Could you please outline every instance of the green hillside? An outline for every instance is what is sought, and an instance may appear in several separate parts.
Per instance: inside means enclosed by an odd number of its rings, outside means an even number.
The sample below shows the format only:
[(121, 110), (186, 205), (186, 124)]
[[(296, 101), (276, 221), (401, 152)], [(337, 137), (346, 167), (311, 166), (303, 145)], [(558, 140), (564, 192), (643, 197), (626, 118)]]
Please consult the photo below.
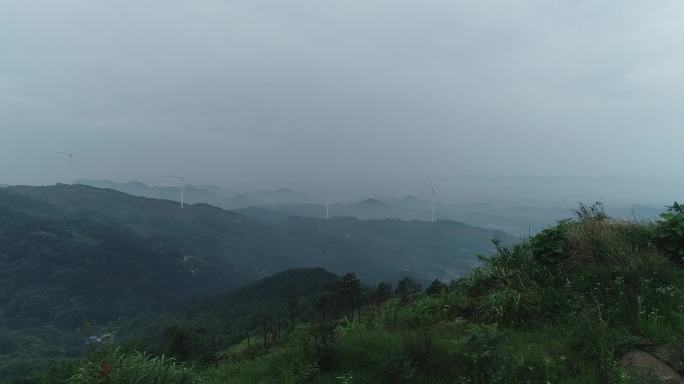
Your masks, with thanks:
[[(216, 362), (218, 357), (225, 355), (225, 350), (251, 336), (253, 349), (247, 351), (256, 355), (262, 354), (260, 336), (264, 318), (277, 320), (283, 334), (298, 322), (306, 318), (315, 300), (338, 281), (339, 276), (320, 268), (287, 270), (247, 285), (231, 293), (211, 296), (182, 303), (170, 311), (156, 314), (147, 314), (98, 326), (94, 323), (89, 330), (93, 335), (112, 334), (115, 338), (115, 344), (121, 344), (126, 349), (136, 348), (150, 353), (161, 354), (185, 361), (201, 364)], [(0, 383), (5, 378), (26, 376), (41, 367), (27, 365), (36, 360), (36, 351), (26, 350), (24, 356), (13, 357), (14, 363), (3, 360), (0, 366)], [(77, 366), (78, 362), (62, 357), (62, 363), (58, 363), (48, 370), (42, 380), (58, 383), (64, 382), (67, 378)], [(0, 346), (18, 345), (27, 339), (16, 333), (0, 334)], [(111, 348), (113, 344), (94, 344), (87, 347), (82, 346), (76, 353), (80, 356), (89, 351), (103, 350), (94, 353), (95, 357)], [(26, 360), (27, 369), (22, 369), (21, 360)], [(29, 347), (37, 348), (35, 344)], [(61, 361), (55, 357), (56, 362)]]
[(83, 352), (84, 324), (93, 323), (101, 324), (123, 317), (162, 311), (184, 300), (234, 289), (252, 280), (235, 270), (227, 261), (208, 257), (201, 260), (188, 260), (183, 249), (165, 246), (158, 237), (143, 235), (103, 215), (94, 215), (90, 218), (66, 214), (63, 209), (14, 193), (8, 193), (3, 190), (0, 194), (0, 377), (17, 372), (27, 371), (48, 361), (76, 356)]
[(0, 323), (19, 326), (29, 323), (48, 323), (58, 327), (75, 328), (83, 319), (103, 321), (151, 310), (161, 310), (175, 303), (212, 292), (223, 292), (247, 283), (249, 279), (235, 271), (227, 261), (216, 258), (207, 258), (200, 261), (189, 260), (183, 248), (166, 246), (161, 238), (143, 235), (128, 227), (122, 226), (103, 214), (86, 217), (91, 213), (67, 215), (59, 208), (16, 194), (3, 192), (0, 201), (0, 250), (0, 305), (3, 309)]
[(175, 202), (137, 197), (111, 190), (78, 185), (59, 185), (50, 187), (11, 187), (2, 191), (26, 197), (67, 219), (85, 221), (121, 227), (135, 235), (152, 240), (162, 247), (180, 252), (194, 260), (225, 260), (236, 270), (247, 278), (253, 280), (287, 269), (302, 267), (322, 267), (337, 273), (354, 270), (367, 280), (378, 280), (411, 274), (426, 280), (436, 277), (451, 278), (468, 271), (476, 260), (475, 255), (492, 251), (490, 240), (495, 237), (506, 243), (514, 241), (512, 237), (502, 232), (486, 230), (451, 221), (429, 222), (402, 222), (395, 220), (362, 221), (349, 218), (325, 220), (295, 217), (272, 223), (253, 219), (204, 204), (193, 205), (181, 210)]
[(181, 304), (173, 310), (156, 315), (143, 315), (113, 325), (111, 329), (115, 330), (121, 342), (131, 342), (137, 347), (158, 353), (165, 353), (184, 360), (202, 360), (215, 361), (217, 352), (240, 342), (249, 334), (259, 335), (265, 318), (270, 319), (274, 327), (280, 327), (281, 330), (288, 329), (307, 316), (314, 301), (338, 281), (339, 276), (321, 268), (287, 270), (250, 284), (230, 293), (206, 297)]
[[(133, 368), (150, 376), (137, 382), (154, 383), (154, 377), (173, 376), (167, 383), (647, 383), (682, 383), (684, 342), (684, 210), (676, 205), (655, 224), (620, 221), (606, 217), (600, 206), (580, 207), (577, 217), (542, 232), (527, 242), (510, 247), (499, 246), (496, 253), (470, 274), (449, 284), (434, 282), (425, 293), (417, 291), (415, 285), (406, 279), (392, 291), (384, 284), (366, 292), (347, 274), (315, 302), (308, 317), (279, 338), (273, 337), (272, 329), (265, 326), (259, 354), (242, 343), (217, 354), (217, 362), (170, 361), (119, 348), (93, 355), (75, 367), (55, 370), (73, 383), (131, 383)], [(111, 371), (102, 374), (101, 366), (111, 367)], [(36, 378), (35, 383), (54, 382)]]
[(354, 219), (323, 220), (294, 218), (273, 224), (250, 219), (238, 214), (203, 204), (191, 205), (182, 210), (175, 202), (137, 197), (115, 191), (78, 185), (59, 185), (48, 187), (10, 187), (0, 190), (0, 335), (10, 341), (0, 344), (0, 377), (6, 372), (18, 372), (50, 360), (76, 356), (83, 351), (83, 338), (93, 324), (103, 325), (116, 320), (164, 313), (176, 304), (234, 290), (256, 280), (291, 268), (322, 267), (339, 274), (354, 270), (369, 283), (409, 275), (426, 280), (436, 277), (454, 277), (466, 272), (476, 260), (475, 255), (491, 250), (490, 239), (495, 237), (511, 242), (510, 236), (453, 222), (432, 223), (383, 221), (362, 222)]

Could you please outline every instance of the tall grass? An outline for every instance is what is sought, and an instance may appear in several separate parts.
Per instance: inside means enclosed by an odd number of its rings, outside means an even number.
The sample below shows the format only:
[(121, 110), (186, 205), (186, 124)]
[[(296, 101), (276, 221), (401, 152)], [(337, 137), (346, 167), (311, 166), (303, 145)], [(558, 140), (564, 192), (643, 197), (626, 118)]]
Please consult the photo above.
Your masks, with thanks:
[(116, 348), (112, 353), (83, 362), (77, 373), (68, 380), (68, 384), (162, 384), (199, 384), (203, 382), (196, 373), (189, 367), (176, 363), (173, 359), (163, 356), (152, 357), (140, 352), (132, 352), (128, 353)]

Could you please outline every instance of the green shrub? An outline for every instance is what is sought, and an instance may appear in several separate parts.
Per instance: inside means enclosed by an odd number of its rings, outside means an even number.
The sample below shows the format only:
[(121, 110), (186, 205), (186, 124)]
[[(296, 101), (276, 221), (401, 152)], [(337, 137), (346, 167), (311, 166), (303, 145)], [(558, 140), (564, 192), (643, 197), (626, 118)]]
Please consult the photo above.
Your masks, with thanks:
[(666, 213), (662, 214), (660, 219), (657, 223), (655, 234), (655, 240), (659, 247), (666, 252), (673, 262), (680, 264), (684, 264), (684, 208), (676, 202), (670, 207)]
[[(77, 366), (76, 362), (68, 362), (61, 362), (53, 365), (48, 368), (41, 370), (34, 370), (33, 375), (29, 378), (13, 380), (11, 384), (64, 384), (74, 373)], [(0, 382), (5, 383), (4, 381), (0, 380)], [(1, 373), (0, 377), (2, 377)]]
[(463, 336), (457, 340), (449, 352), (450, 356), (455, 362), (458, 372), (458, 376), (462, 377), (462, 382), (483, 383), (491, 383), (504, 382), (502, 375), (504, 371), (504, 367), (496, 352), (504, 340), (503, 335), (495, 326), (484, 326), (474, 325), (466, 328)]
[(455, 301), (451, 304), (465, 315), (479, 321), (500, 322), (511, 324), (536, 323), (555, 315), (566, 307), (565, 292), (557, 290), (561, 279), (558, 270), (539, 263), (534, 257), (534, 248), (529, 244), (520, 244), (508, 249), (497, 244), (497, 255), (484, 259), (485, 265), (474, 270), (471, 275), (452, 287), (450, 294)]
[(233, 384), (298, 384), (311, 383), (319, 376), (320, 372), (316, 364), (307, 360), (296, 346), (287, 346), (289, 347), (274, 349), (269, 353), (256, 358), (229, 362), (223, 362), (206, 370), (205, 375), (207, 383), (216, 384), (228, 383)]
[(565, 259), (569, 256), (568, 241), (568, 230), (570, 223), (569, 221), (562, 221), (556, 226), (548, 228), (531, 238), (530, 243), (532, 248), (532, 252), (534, 260), (545, 265), (554, 265)]

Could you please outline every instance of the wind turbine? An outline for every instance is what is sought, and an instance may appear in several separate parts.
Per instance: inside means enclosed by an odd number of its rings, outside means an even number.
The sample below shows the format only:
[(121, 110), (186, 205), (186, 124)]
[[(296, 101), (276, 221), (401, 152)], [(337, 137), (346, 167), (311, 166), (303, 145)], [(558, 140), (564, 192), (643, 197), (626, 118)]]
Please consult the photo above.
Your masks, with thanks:
[(329, 219), (330, 217), (329, 212), (330, 214), (329, 208), (331, 200), (334, 200), (330, 192), (326, 192), (326, 219)]
[(51, 151), (50, 152), (65, 156), (67, 158), (69, 171), (73, 170), (75, 167), (75, 162), (73, 153), (61, 151), (53, 151), (55, 150)]
[(436, 220), (436, 198), (438, 197), (435, 192), (434, 186), (432, 182), (430, 182), (431, 189), (432, 203), (432, 222), (435, 222)]
[(288, 189), (284, 187), (282, 188), (283, 198), (283, 209), (285, 209), (288, 205)]
[(184, 190), (186, 182), (185, 181), (184, 177), (180, 176), (168, 176), (169, 178), (173, 178), (178, 180), (180, 183), (180, 188), (181, 192), (180, 197), (180, 201), (181, 209), (184, 208)]

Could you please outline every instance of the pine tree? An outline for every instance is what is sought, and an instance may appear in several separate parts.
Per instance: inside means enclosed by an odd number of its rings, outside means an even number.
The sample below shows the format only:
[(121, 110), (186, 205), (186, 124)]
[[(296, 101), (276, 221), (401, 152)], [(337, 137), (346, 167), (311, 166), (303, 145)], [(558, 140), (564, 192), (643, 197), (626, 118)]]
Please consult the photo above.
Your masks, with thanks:
[(430, 286), (426, 289), (426, 293), (429, 295), (434, 295), (439, 294), (448, 287), (447, 286), (447, 285), (439, 279), (434, 279), (436, 280), (433, 280)]
[(335, 290), (335, 295), (338, 300), (338, 308), (342, 314), (347, 310), (349, 310), (353, 320), (355, 311), (359, 305), (359, 300), (361, 293), (361, 282), (354, 273), (347, 273), (336, 283)]
[(379, 305), (383, 303), (388, 300), (392, 296), (393, 288), (391, 284), (384, 282), (380, 282), (377, 287), (375, 291), (371, 294), (371, 300), (372, 304)]

